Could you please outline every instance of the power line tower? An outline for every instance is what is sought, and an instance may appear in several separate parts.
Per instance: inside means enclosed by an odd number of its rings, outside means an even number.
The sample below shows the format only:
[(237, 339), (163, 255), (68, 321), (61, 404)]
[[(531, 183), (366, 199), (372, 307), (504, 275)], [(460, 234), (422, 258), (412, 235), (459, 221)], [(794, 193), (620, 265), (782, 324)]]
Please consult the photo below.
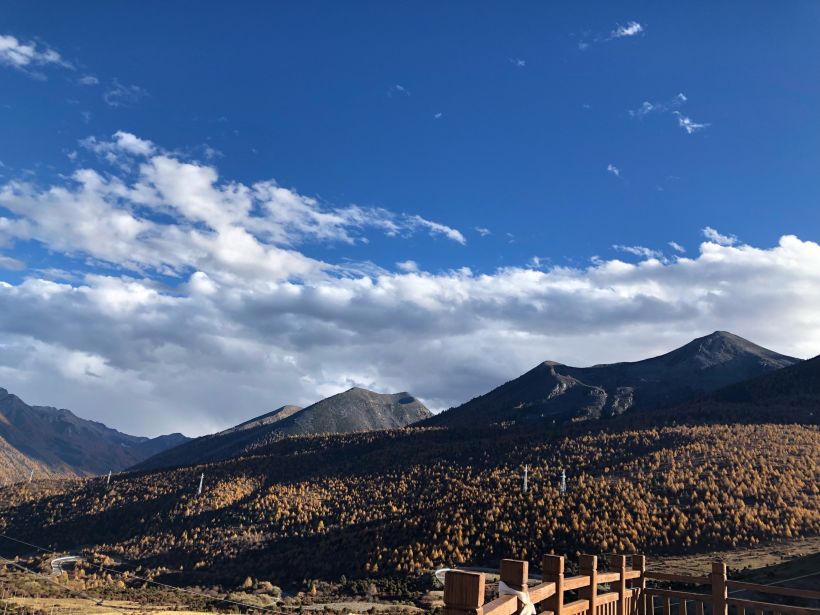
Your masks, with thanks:
[(562, 469), (560, 488), (560, 492), (562, 495), (566, 494), (566, 473), (565, 469)]
[(202, 493), (204, 478), (204, 473), (202, 473), (200, 477), (199, 486), (198, 485), (197, 495), (201, 495)]

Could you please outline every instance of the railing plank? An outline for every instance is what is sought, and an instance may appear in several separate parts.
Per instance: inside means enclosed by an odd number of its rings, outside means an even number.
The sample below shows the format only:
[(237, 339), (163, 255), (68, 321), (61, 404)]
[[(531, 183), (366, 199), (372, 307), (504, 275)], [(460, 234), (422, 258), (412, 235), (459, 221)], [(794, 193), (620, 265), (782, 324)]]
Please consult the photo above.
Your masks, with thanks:
[(543, 582), (531, 588), (529, 592), (531, 601), (536, 604), (554, 595), (556, 590), (556, 584), (553, 582)]
[(647, 595), (650, 595), (662, 597), (676, 598), (685, 600), (689, 600), (701, 602), (708, 602), (712, 597), (708, 594), (656, 588), (648, 588), (645, 590)]
[(484, 615), (514, 615), (518, 610), (518, 599), (514, 596), (501, 596), (484, 605), (482, 613)]
[(770, 610), (776, 613), (781, 613), (793, 615), (820, 615), (820, 609), (817, 608), (803, 607), (781, 604), (735, 598), (730, 597), (726, 602), (740, 608)]
[(618, 598), (618, 592), (609, 592), (602, 594), (598, 594), (596, 598), (596, 604), (607, 604), (617, 602)]
[(584, 575), (576, 575), (578, 576), (566, 577), (564, 580), (564, 584), (563, 586), (565, 591), (583, 588), (589, 586), (590, 580), (588, 576)]
[(578, 600), (564, 605), (561, 615), (576, 615), (580, 613), (589, 609), (589, 600)]
[(772, 585), (767, 585), (738, 581), (727, 580), (727, 585), (730, 590), (745, 590), (778, 595), (800, 597), (816, 599), (820, 599), (820, 591), (794, 588), (779, 587)]
[(672, 582), (693, 584), (696, 585), (706, 585), (711, 583), (711, 579), (706, 576), (700, 576), (659, 572), (655, 571), (647, 571), (645, 575), (647, 579)]

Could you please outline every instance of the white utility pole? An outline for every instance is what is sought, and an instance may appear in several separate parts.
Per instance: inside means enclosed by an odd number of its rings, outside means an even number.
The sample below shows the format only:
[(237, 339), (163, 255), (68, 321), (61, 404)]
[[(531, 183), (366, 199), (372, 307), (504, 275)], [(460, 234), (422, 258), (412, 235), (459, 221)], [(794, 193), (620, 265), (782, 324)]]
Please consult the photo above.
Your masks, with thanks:
[(523, 492), (525, 495), (528, 491), (528, 466), (526, 463), (524, 467), (523, 488)]
[(204, 477), (204, 473), (202, 473), (200, 477), (199, 485), (198, 488), (197, 495), (201, 495), (202, 493)]
[(32, 469), (30, 473), (29, 479), (28, 482), (30, 483), (32, 482), (34, 473), (34, 469)]
[(561, 494), (565, 494), (566, 492), (566, 472), (563, 468), (562, 470), (561, 481), (560, 490)]
[(112, 473), (110, 470), (108, 473), (106, 485), (108, 486), (110, 485), (111, 475), (112, 477)]

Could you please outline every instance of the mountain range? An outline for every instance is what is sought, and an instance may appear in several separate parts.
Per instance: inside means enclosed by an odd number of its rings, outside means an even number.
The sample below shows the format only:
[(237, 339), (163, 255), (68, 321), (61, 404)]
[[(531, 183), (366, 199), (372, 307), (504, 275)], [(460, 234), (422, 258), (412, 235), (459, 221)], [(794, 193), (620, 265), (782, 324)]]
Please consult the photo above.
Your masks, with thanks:
[(32, 470), (39, 476), (91, 475), (123, 470), (166, 449), (184, 443), (188, 438), (178, 433), (151, 438), (129, 435), (110, 428), (101, 423), (80, 418), (68, 410), (42, 406), (30, 406), (17, 396), (0, 387), (0, 476), (3, 481), (16, 481), (29, 477)]
[(679, 405), (724, 387), (796, 364), (800, 360), (771, 351), (728, 332), (717, 331), (660, 356), (639, 361), (597, 365), (581, 368), (545, 361), (523, 375), (483, 395), (424, 421), (422, 425), (456, 427), (471, 427), (547, 420), (558, 422), (597, 419), (629, 413), (648, 412)]
[(463, 404), (434, 416), (419, 400), (407, 393), (381, 394), (356, 387), (305, 407), (286, 405), (218, 433), (191, 440), (178, 433), (149, 439), (123, 434), (100, 423), (81, 419), (68, 410), (28, 405), (4, 389), (0, 389), (0, 476), (5, 480), (22, 480), (33, 470), (39, 476), (85, 475), (132, 468), (142, 470), (200, 464), (248, 454), (285, 437), (397, 429), (412, 425), (421, 427), (480, 428), (513, 424), (553, 424), (604, 419), (626, 414), (645, 424), (647, 420), (667, 421), (669, 413), (703, 419), (729, 413), (737, 417), (750, 413), (780, 421), (785, 415), (811, 419), (820, 396), (820, 360), (803, 361), (771, 351), (728, 332), (716, 331), (665, 354), (640, 361), (575, 367), (547, 360), (521, 376)]
[(336, 434), (401, 428), (433, 416), (431, 412), (416, 398), (405, 392), (390, 394), (380, 394), (361, 388), (355, 387), (346, 391), (322, 400), (308, 407), (285, 406), (213, 435), (204, 436), (163, 452), (136, 466), (139, 470), (166, 467), (172, 467), (220, 460), (247, 453), (271, 441), (290, 436), (318, 434)]

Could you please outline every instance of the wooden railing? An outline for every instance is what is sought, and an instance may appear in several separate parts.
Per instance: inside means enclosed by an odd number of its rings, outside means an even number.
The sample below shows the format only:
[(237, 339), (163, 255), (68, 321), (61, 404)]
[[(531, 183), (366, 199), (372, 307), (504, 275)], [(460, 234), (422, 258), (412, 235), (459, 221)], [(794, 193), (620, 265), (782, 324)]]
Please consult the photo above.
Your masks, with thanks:
[[(565, 561), (563, 557), (550, 555), (544, 558), (539, 582), (530, 588), (530, 580), (537, 576), (529, 574), (529, 562), (522, 560), (502, 560), (498, 579), (513, 590), (527, 594), (539, 613), (550, 615), (673, 615), (718, 615), (820, 615), (820, 609), (815, 606), (798, 606), (731, 596), (737, 593), (770, 594), (820, 605), (820, 591), (778, 587), (728, 580), (726, 564), (715, 562), (708, 577), (647, 571), (645, 556), (633, 555), (628, 568), (626, 555), (614, 555), (609, 558), (609, 571), (599, 571), (597, 556), (583, 554), (579, 560), (579, 575), (565, 577)], [(518, 595), (500, 595), (485, 604), (486, 574), (459, 570), (450, 570), (445, 574), (444, 615), (515, 615), (521, 612), (525, 605)], [(697, 587), (710, 586), (708, 591), (654, 587), (656, 583)]]

